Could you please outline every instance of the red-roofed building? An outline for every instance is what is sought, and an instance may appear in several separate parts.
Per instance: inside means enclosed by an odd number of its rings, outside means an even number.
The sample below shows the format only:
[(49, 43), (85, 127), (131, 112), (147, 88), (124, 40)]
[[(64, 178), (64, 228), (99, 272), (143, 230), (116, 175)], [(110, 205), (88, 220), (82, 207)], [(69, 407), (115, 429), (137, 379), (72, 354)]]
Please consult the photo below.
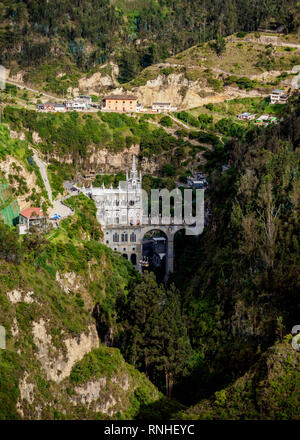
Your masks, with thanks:
[(20, 212), (19, 221), (19, 233), (21, 234), (25, 234), (29, 232), (31, 227), (44, 228), (47, 226), (47, 218), (44, 214), (41, 208), (27, 208)]
[(104, 106), (103, 110), (113, 111), (118, 112), (136, 112), (137, 110), (137, 97), (136, 97), (132, 95), (112, 95), (105, 97), (103, 100)]

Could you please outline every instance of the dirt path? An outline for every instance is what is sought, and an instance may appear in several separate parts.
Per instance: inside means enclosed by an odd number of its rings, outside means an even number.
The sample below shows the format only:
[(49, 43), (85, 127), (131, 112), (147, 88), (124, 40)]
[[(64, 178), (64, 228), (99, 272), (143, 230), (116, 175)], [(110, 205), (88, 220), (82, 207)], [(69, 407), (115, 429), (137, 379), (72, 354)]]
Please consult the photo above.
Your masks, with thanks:
[(169, 116), (173, 121), (179, 125), (183, 126), (185, 129), (190, 130), (195, 130), (195, 129), (189, 126), (183, 122), (173, 116), (174, 115), (169, 114)]
[(34, 152), (33, 158), (35, 162), (39, 168), (48, 196), (49, 199), (51, 203), (53, 203), (51, 186), (50, 185), (47, 173), (47, 166), (45, 162), (40, 158), (35, 150), (33, 150)]
[(9, 79), (5, 81), (8, 84), (14, 85), (19, 88), (21, 89), (25, 89), (32, 92), (37, 94), (41, 94), (46, 97), (52, 100), (57, 101), (64, 101), (64, 99), (56, 97), (52, 95), (47, 94), (39, 90), (35, 89), (32, 88), (22, 83)]
[(36, 150), (33, 150), (34, 152), (33, 158), (39, 169), (50, 201), (53, 206), (54, 207), (50, 209), (49, 218), (56, 214), (60, 215), (63, 219), (73, 214), (72, 209), (65, 205), (63, 202), (67, 197), (57, 200), (53, 201), (52, 191), (48, 177), (47, 172), (47, 165), (39, 156)]

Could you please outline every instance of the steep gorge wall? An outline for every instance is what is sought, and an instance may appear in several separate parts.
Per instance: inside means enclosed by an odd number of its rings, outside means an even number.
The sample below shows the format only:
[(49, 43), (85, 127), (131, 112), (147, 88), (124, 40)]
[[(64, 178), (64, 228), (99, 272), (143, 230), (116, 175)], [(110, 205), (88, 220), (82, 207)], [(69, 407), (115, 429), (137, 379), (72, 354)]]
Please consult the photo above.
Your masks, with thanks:
[[(78, 419), (115, 418), (117, 413), (123, 414), (125, 418), (132, 417), (139, 408), (131, 408), (136, 390), (141, 389), (150, 403), (159, 399), (159, 393), (145, 376), (126, 363), (118, 350), (105, 347), (100, 343), (92, 313), (95, 301), (89, 287), (89, 282), (99, 283), (102, 279), (103, 290), (105, 295), (104, 267), (111, 264), (107, 256), (100, 265), (96, 261), (90, 260), (89, 269), (85, 275), (74, 272), (57, 272), (55, 277), (36, 272), (36, 279), (32, 285), (29, 266), (23, 276), (23, 287), (16, 286), (8, 288), (3, 282), (0, 270), (0, 303), (5, 306), (0, 308), (0, 321), (7, 329), (7, 349), (0, 352), (0, 368), (6, 382), (0, 381), (0, 418), (43, 419)], [(72, 299), (76, 293), (84, 300), (79, 308), (74, 304), (71, 318), (79, 323), (80, 315), (85, 316), (85, 323), (81, 323), (82, 330), (75, 332), (63, 326), (64, 313), (60, 314), (57, 309), (53, 315), (57, 302), (72, 304)], [(14, 384), (15, 391), (3, 388), (5, 383)], [(11, 409), (12, 413), (7, 412), (7, 402), (14, 402)], [(11, 370), (4, 369), (11, 363)], [(27, 286), (29, 282), (32, 286), (29, 291)]]
[[(86, 158), (76, 158), (76, 166), (80, 168), (94, 170), (100, 173), (116, 173), (129, 171), (131, 167), (132, 155), (138, 156), (140, 151), (140, 145), (133, 145), (129, 148), (127, 148), (120, 152), (115, 153), (105, 148), (101, 149), (94, 147), (90, 147), (87, 152)], [(159, 165), (155, 158), (143, 158), (138, 165), (142, 172), (151, 174), (158, 170)], [(47, 158), (48, 162), (52, 160), (62, 161), (61, 157), (54, 153), (47, 154)], [(73, 164), (73, 158), (70, 154), (63, 157), (64, 162), (68, 164)]]

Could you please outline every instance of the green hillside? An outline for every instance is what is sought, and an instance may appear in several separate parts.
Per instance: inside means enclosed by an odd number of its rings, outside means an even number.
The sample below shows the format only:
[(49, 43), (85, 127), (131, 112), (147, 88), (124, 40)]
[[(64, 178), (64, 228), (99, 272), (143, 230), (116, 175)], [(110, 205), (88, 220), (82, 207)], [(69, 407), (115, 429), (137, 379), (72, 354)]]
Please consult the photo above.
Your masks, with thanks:
[[(299, 205), (298, 176), (299, 150), (299, 97), (295, 95), (289, 105), (281, 123), (264, 128), (247, 125), (241, 132), (227, 118), (215, 119), (210, 112), (180, 112), (177, 118), (186, 118), (191, 127), (185, 134), (195, 140), (210, 141), (202, 168), (208, 175), (209, 187), (206, 193), (207, 208), (212, 212), (209, 224), (201, 237), (177, 237), (175, 244), (176, 268), (167, 286), (158, 285), (153, 275), (140, 277), (129, 262), (99, 242), (103, 234), (96, 220), (94, 203), (83, 195), (70, 198), (68, 202), (76, 212), (60, 223), (60, 229), (19, 237), (14, 229), (0, 223), (0, 321), (7, 331), (7, 348), (0, 355), (0, 418), (5, 419), (26, 418), (75, 419), (132, 418), (145, 419), (180, 418), (285, 419), (297, 418), (297, 387), (299, 372), (295, 363), (298, 355), (291, 349), (286, 336), (297, 321), (297, 305)], [(40, 115), (7, 107), (6, 120), (15, 129), (38, 131), (46, 142), (39, 145), (40, 152), (47, 153), (46, 144), (51, 145), (55, 131), (50, 127), (72, 127), (72, 115)], [(96, 114), (97, 121), (113, 134), (116, 126), (124, 131), (137, 130), (140, 145), (144, 143), (145, 121), (116, 115), (104, 120)], [(3, 161), (8, 153), (23, 160), (31, 139), (21, 142), (9, 138), (7, 128), (2, 128)], [(148, 142), (157, 122), (161, 129), (170, 128), (170, 121), (159, 116), (149, 122)], [(58, 153), (81, 151), (75, 139), (69, 143), (56, 144)], [(243, 101), (215, 107), (221, 116), (236, 106), (263, 104)], [(82, 115), (76, 119), (79, 134), (87, 122)], [(158, 177), (144, 178), (149, 186), (156, 186)], [(191, 166), (190, 158), (185, 155), (186, 167)], [(165, 166), (160, 173), (169, 173), (171, 168)], [(230, 165), (227, 171), (221, 170), (224, 164)], [(176, 143), (179, 152), (183, 147)]]
[(292, 338), (288, 336), (285, 342), (277, 344), (262, 355), (261, 359), (243, 376), (234, 382), (234, 384), (224, 389), (215, 392), (214, 396), (210, 399), (204, 400), (184, 412), (177, 414), (175, 418), (185, 420), (265, 420), (299, 420), (298, 402), (300, 395), (300, 374), (299, 353), (292, 349), (290, 340)]
[[(84, 241), (90, 233), (89, 212), (93, 213), (93, 207), (85, 204), (79, 226), (74, 218), (72, 225), (65, 224), (65, 240), (48, 240), (37, 235), (27, 236), (21, 241), (14, 231), (0, 223), (0, 324), (6, 328), (6, 350), (0, 350), (0, 419), (33, 418), (53, 419), (118, 418), (132, 418), (138, 413), (140, 406), (154, 402), (159, 399), (159, 393), (146, 377), (124, 362), (119, 350), (100, 345), (92, 312), (97, 303), (108, 314), (115, 314), (115, 304), (118, 294), (126, 295), (129, 285), (138, 277), (129, 263), (95, 240)], [(84, 387), (88, 385), (100, 395), (84, 406)], [(93, 238), (97, 238), (94, 225)], [(77, 355), (71, 351), (77, 347)]]
[(46, 83), (46, 88), (52, 92), (62, 93), (62, 87), (77, 86), (81, 72), (90, 72), (113, 60), (119, 67), (118, 81), (125, 83), (132, 79), (144, 68), (199, 43), (213, 39), (220, 32), (224, 37), (237, 31), (255, 31), (260, 26), (268, 26), (270, 22), (280, 23), (286, 32), (296, 30), (299, 23), (296, 0), (290, 1), (269, 0), (265, 2), (246, 2), (242, 0), (215, 0), (208, 2), (201, 0), (194, 1), (182, 0), (174, 2), (169, 0), (103, 1), (96, 3), (90, 0), (81, 0), (77, 2), (66, 1), (62, 2), (41, 0), (12, 2), (8, 0), (1, 0), (0, 5), (0, 63), (11, 69), (14, 74), (20, 69), (27, 71), (26, 81), (31, 83), (32, 77)]
[[(82, 420), (299, 420), (299, 351), (291, 346), (291, 330), (299, 321), (299, 230), (300, 92), (290, 86), (300, 62), (299, 0), (81, 0), (60, 2), (56, 0), (0, 0), (0, 64), (8, 68), (17, 82), (26, 82), (26, 90), (9, 83), (0, 92), (0, 338), (6, 332), (0, 348), (0, 419)], [(143, 190), (187, 188), (190, 176), (205, 174), (205, 228), (200, 236), (187, 236), (183, 229), (174, 235), (174, 272), (163, 284), (163, 266), (140, 274), (128, 259), (106, 246), (108, 230), (101, 229), (94, 200), (74, 191), (74, 181), (78, 187), (119, 185), (129, 169), (133, 154), (142, 177)], [(175, 109), (167, 114), (120, 113), (100, 111), (36, 112), (36, 103), (74, 93), (74, 88), (80, 93), (91, 93), (98, 103), (103, 92), (133, 93), (146, 108), (154, 102), (171, 102)], [(64, 217), (41, 230), (32, 227), (27, 235), (19, 235), (15, 220), (18, 212), (28, 206), (42, 208), (44, 214), (52, 209)], [(276, 88), (283, 88), (289, 95), (286, 104), (271, 104), (269, 94)], [(254, 119), (264, 114), (274, 116), (270, 122), (258, 126)], [(257, 115), (250, 121), (238, 117), (243, 111)], [(126, 233), (121, 238), (122, 243), (131, 235)], [(47, 97), (35, 89), (50, 93)]]

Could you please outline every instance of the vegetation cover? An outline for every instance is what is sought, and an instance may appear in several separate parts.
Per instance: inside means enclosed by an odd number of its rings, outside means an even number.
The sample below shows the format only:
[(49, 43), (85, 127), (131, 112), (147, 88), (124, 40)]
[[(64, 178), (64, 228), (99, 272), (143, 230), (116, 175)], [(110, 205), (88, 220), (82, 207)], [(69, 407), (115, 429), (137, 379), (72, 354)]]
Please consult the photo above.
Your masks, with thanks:
[[(145, 274), (142, 281), (129, 262), (99, 243), (102, 233), (95, 217), (95, 207), (92, 201), (83, 196), (71, 197), (68, 202), (76, 212), (62, 222), (59, 230), (42, 236), (35, 234), (19, 239), (14, 229), (1, 224), (0, 239), (1, 275), (1, 322), (8, 330), (8, 351), (1, 354), (2, 370), (0, 389), (4, 397), (1, 418), (17, 418), (16, 403), (19, 398), (18, 383), (24, 379), (24, 371), (31, 371), (30, 380), (37, 386), (40, 402), (49, 402), (61, 385), (51, 383), (40, 369), (35, 343), (28, 328), (41, 319), (47, 319), (54, 348), (63, 350), (65, 336), (82, 335), (90, 324), (96, 323), (101, 345), (88, 353), (73, 368), (63, 384), (63, 404), (59, 403), (52, 409), (43, 409), (43, 417), (51, 418), (108, 417), (71, 404), (75, 388), (87, 382), (113, 377), (117, 371), (126, 371), (134, 382), (138, 374), (134, 367), (146, 374), (162, 393), (177, 400), (166, 400), (141, 376), (137, 379), (139, 384), (131, 389), (133, 393), (118, 413), (121, 418), (181, 417), (206, 418), (297, 418), (296, 405), (298, 370), (292, 370), (298, 353), (287, 348), (288, 340), (283, 340), (297, 320), (297, 280), (299, 264), (298, 240), (299, 210), (298, 166), (299, 162), (299, 97), (295, 96), (287, 109), (287, 115), (280, 124), (264, 128), (251, 126), (237, 137), (229, 131), (233, 127), (222, 118), (216, 124), (209, 114), (195, 119), (208, 132), (195, 127), (195, 136), (211, 136), (212, 148), (205, 152), (207, 159), (205, 169), (208, 174), (207, 207), (211, 212), (210, 226), (201, 237), (178, 237), (176, 241), (176, 269), (167, 286), (159, 285), (152, 274)], [(277, 364), (276, 377), (285, 376), (285, 382), (271, 381), (263, 374), (264, 354), (276, 342), (286, 354), (286, 362)], [(16, 289), (33, 292), (33, 302), (11, 302), (7, 295)], [(73, 273), (77, 281), (68, 293), (62, 288), (62, 275)], [(221, 142), (208, 128), (217, 125), (228, 137)], [(111, 120), (105, 115), (105, 123), (112, 129), (123, 121), (117, 117)], [(146, 183), (149, 187), (159, 185), (158, 179), (146, 175)], [(263, 411), (253, 407), (252, 399), (262, 399)], [(245, 393), (250, 401), (246, 406), (238, 402)], [(139, 129), (139, 121), (128, 118), (130, 126)], [(284, 392), (289, 393), (288, 409), (281, 397)], [(267, 393), (272, 393), (274, 400), (266, 407)], [(30, 405), (25, 407), (25, 417), (29, 417), (33, 410)], [(20, 361), (17, 349), (22, 345), (25, 354)], [(19, 335), (17, 338), (11, 322), (17, 322)], [(170, 166), (163, 171), (168, 175), (172, 174)], [(68, 401), (66, 414), (61, 410)], [(254, 388), (248, 394), (250, 380)], [(123, 364), (122, 355), (131, 366)], [(222, 171), (224, 163), (230, 168)]]
[[(270, 20), (280, 23), (287, 32), (294, 31), (299, 23), (296, 0), (283, 1), (275, 0), (260, 1), (230, 0), (197, 1), (181, 0), (167, 0), (103, 1), (83, 0), (75, 2), (54, 0), (50, 2), (43, 0), (18, 1), (2, 0), (0, 4), (0, 63), (17, 70), (21, 67), (35, 75), (37, 81), (45, 81), (52, 91), (62, 92), (62, 87), (77, 86), (80, 72), (90, 72), (98, 66), (103, 66), (111, 60), (119, 65), (119, 82), (125, 83), (131, 80), (144, 68), (199, 43), (216, 38), (216, 49), (218, 53), (223, 51), (224, 45), (222, 37), (238, 31), (256, 31), (260, 25), (267, 25)], [(33, 64), (42, 66), (36, 72), (31, 68)], [(60, 61), (57, 67), (52, 63), (58, 56)], [(62, 72), (63, 76), (58, 79), (57, 75)]]

